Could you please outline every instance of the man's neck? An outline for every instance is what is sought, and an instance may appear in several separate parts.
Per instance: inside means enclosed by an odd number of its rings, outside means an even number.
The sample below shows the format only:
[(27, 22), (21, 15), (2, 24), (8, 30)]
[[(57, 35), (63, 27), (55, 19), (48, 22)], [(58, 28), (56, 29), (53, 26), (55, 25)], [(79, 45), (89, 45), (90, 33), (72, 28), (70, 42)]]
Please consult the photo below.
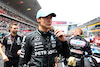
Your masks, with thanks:
[(48, 29), (44, 29), (39, 27), (39, 30), (44, 32), (48, 32)]

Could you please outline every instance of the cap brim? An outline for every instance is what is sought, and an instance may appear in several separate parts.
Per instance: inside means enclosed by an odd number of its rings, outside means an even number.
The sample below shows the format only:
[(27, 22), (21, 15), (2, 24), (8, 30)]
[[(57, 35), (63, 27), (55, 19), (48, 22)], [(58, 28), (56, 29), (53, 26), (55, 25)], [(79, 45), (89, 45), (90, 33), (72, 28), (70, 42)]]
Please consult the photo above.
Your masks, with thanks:
[(48, 13), (50, 14), (45, 14), (40, 17), (45, 17), (51, 15), (52, 17), (56, 17), (56, 14), (54, 13)]
[(48, 14), (51, 15), (52, 17), (56, 17), (56, 14), (54, 13), (50, 13), (52, 14)]
[(56, 14), (53, 12), (46, 10), (40, 9), (37, 13), (37, 14), (36, 18), (45, 17), (51, 15), (52, 17), (56, 17)]

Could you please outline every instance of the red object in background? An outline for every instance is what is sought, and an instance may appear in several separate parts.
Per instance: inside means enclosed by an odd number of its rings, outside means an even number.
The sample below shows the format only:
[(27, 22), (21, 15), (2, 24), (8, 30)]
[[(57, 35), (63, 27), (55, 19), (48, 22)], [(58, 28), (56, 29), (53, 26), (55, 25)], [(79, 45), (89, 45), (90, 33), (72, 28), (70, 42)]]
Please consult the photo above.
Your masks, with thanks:
[(0, 10), (0, 15), (2, 12), (2, 14), (6, 13), (1, 9)]
[(100, 45), (100, 38), (95, 38), (95, 41), (94, 42), (98, 45)]
[(17, 10), (19, 13), (20, 10), (21, 9)]
[(23, 30), (23, 32), (27, 32), (25, 33), (31, 32), (31, 30)]
[(52, 21), (53, 26), (54, 25), (61, 24), (67, 24), (67, 22), (61, 21)]
[(95, 38), (91, 39), (93, 40), (90, 39), (90, 42), (93, 43), (94, 43)]
[(62, 24), (62, 22), (57, 22), (57, 24)]
[(24, 2), (22, 1), (17, 2), (20, 4), (21, 4)]

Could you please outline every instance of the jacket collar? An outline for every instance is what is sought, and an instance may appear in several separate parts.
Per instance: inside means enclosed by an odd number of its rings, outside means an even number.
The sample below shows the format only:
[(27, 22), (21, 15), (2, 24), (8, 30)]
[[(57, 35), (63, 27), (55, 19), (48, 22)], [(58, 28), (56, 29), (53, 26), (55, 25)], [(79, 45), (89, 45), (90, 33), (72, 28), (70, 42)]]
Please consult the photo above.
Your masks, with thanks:
[(50, 31), (46, 32), (41, 31), (38, 29), (37, 31), (40, 35), (45, 36), (51, 36), (51, 32)]

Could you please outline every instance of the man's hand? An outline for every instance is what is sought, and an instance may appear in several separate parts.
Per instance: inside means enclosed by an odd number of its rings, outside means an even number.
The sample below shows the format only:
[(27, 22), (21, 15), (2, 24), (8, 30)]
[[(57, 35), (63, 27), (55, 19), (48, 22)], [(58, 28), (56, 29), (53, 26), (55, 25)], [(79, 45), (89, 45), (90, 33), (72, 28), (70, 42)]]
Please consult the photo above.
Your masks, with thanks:
[(55, 57), (55, 67), (58, 67), (57, 57)]
[(20, 55), (21, 54), (21, 50), (18, 50), (17, 54)]
[(3, 57), (4, 62), (9, 61), (8, 57), (5, 55)]
[(64, 33), (57, 29), (54, 31), (54, 33), (56, 36), (57, 38), (58, 36), (58, 39), (64, 42), (65, 41), (66, 41)]

